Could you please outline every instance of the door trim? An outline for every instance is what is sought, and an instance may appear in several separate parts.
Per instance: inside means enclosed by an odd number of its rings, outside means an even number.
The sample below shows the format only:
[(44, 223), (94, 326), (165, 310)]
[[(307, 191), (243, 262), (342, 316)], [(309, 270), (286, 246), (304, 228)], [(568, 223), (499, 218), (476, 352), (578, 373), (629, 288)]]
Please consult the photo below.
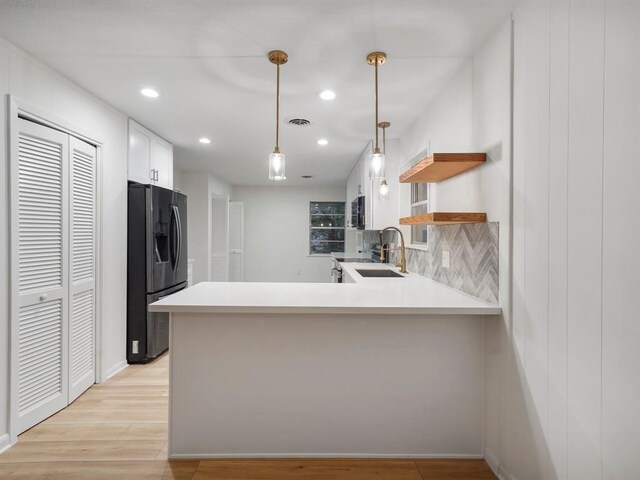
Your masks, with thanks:
[[(103, 252), (102, 232), (103, 204), (102, 191), (103, 171), (102, 150), (104, 142), (102, 136), (76, 126), (57, 116), (21, 100), (12, 95), (8, 95), (8, 136), (7, 140), (9, 169), (8, 178), (10, 183), (9, 194), (9, 286), (17, 282), (16, 276), (18, 259), (14, 253), (15, 235), (18, 220), (14, 214), (17, 199), (12, 195), (12, 190), (17, 174), (13, 166), (17, 164), (18, 152), (19, 118), (24, 119), (62, 132), (77, 138), (96, 147), (96, 229), (95, 290), (96, 325), (95, 354), (96, 384), (104, 381), (102, 373), (102, 360), (98, 352), (102, 352), (101, 344), (103, 339), (102, 302), (102, 283), (101, 279)], [(12, 445), (17, 441), (18, 429), (18, 407), (16, 401), (18, 374), (18, 329), (15, 324), (18, 305), (15, 305), (14, 287), (11, 287), (8, 297), (9, 303), (9, 389), (8, 395), (9, 411), (9, 440)], [(124, 269), (122, 285), (126, 285), (126, 269)], [(126, 215), (123, 215), (124, 230), (126, 231)], [(122, 261), (126, 264), (125, 252)]]

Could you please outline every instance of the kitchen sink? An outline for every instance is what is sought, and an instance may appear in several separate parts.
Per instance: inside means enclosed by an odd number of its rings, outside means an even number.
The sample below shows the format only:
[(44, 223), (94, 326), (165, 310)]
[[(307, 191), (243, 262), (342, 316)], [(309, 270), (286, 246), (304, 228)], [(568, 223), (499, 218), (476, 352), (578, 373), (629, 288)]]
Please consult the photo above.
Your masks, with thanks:
[(373, 260), (369, 258), (350, 258), (336, 257), (335, 260), (341, 263), (374, 263), (374, 260)]
[(392, 270), (386, 269), (356, 269), (356, 271), (363, 277), (369, 278), (373, 277), (396, 278), (404, 278), (402, 275)]

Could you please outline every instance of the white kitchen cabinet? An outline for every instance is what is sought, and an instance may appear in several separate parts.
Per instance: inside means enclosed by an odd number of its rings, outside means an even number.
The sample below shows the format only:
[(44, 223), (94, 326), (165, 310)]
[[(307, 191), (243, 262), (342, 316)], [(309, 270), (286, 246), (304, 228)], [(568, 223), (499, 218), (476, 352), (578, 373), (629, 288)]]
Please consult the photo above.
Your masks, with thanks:
[(365, 195), (365, 230), (378, 230), (393, 225), (399, 225), (399, 198), (399, 175), (398, 162), (400, 151), (397, 140), (387, 140), (386, 164), (385, 169), (390, 191), (388, 200), (382, 202), (379, 198), (379, 181), (370, 179), (368, 166), (369, 156), (372, 146), (371, 141), (366, 147), (349, 175), (347, 182), (348, 219), (347, 226), (351, 228), (350, 207), (350, 202), (360, 195)]
[(369, 143), (352, 169), (347, 180), (347, 203), (348, 211), (347, 226), (352, 228), (351, 221), (351, 202), (360, 196), (365, 196), (365, 228), (369, 228), (371, 221), (371, 210), (368, 204), (371, 194), (371, 182), (368, 177), (367, 161), (371, 147), (371, 143)]
[(342, 274), (342, 283), (356, 283), (353, 277), (343, 269)]
[(152, 184), (171, 189), (173, 188), (173, 146), (152, 132), (136, 122), (130, 119), (129, 124), (128, 168), (128, 179), (134, 181), (145, 184)]
[(156, 179), (154, 183), (160, 186), (172, 189), (173, 187), (173, 146), (160, 138), (155, 139), (152, 139), (150, 153), (150, 170), (156, 172)]

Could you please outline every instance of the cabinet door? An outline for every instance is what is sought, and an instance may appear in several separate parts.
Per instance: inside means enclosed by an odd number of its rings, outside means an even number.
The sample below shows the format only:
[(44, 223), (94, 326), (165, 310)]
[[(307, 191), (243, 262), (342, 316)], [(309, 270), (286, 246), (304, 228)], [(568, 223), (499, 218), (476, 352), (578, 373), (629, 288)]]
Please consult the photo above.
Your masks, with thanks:
[(95, 382), (95, 296), (96, 192), (96, 148), (71, 136), (70, 143), (70, 248), (71, 266), (70, 270), (69, 323), (69, 403), (74, 400)]
[(68, 324), (65, 320), (68, 315), (68, 214), (68, 135), (28, 121), (20, 119), (18, 125), (18, 146), (11, 159), (12, 277), (12, 360), (12, 416), (19, 434), (67, 405), (68, 379)]
[(162, 187), (173, 189), (173, 149), (172, 145), (157, 137), (151, 140), (150, 161), (150, 167), (152, 171), (154, 171), (156, 181), (154, 183)]
[(128, 179), (134, 181), (144, 184), (155, 183), (151, 180), (155, 177), (151, 172), (150, 158), (152, 137), (151, 133), (134, 122), (130, 120), (129, 125), (128, 174)]
[(370, 153), (372, 150), (372, 142), (370, 142), (363, 152), (359, 161), (359, 180), (361, 191), (360, 195), (364, 195), (365, 199), (365, 229), (373, 229), (373, 200), (372, 196), (373, 188), (373, 182), (369, 177), (369, 161)]

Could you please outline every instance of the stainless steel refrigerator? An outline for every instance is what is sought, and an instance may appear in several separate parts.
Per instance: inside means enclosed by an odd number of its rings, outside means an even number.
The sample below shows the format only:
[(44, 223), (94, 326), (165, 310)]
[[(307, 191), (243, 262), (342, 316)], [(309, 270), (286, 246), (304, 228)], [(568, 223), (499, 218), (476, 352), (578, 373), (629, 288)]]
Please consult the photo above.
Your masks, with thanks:
[(180, 193), (161, 187), (130, 182), (128, 190), (128, 228), (127, 309), (127, 359), (129, 363), (144, 363), (168, 349), (169, 329), (169, 313), (148, 313), (148, 305), (166, 296), (186, 288), (187, 284), (187, 197)]

